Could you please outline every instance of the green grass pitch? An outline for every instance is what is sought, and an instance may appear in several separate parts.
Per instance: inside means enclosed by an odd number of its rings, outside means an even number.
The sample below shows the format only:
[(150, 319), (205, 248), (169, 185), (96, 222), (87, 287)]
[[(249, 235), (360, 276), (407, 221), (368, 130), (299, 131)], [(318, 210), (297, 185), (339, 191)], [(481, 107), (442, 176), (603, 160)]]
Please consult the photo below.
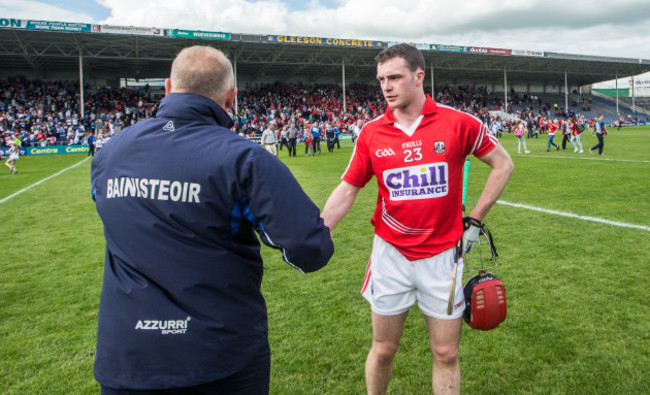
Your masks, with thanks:
[[(508, 298), (508, 318), (498, 329), (482, 333), (464, 325), (460, 354), (463, 394), (650, 394), (650, 310), (649, 306), (650, 218), (650, 126), (613, 130), (605, 140), (605, 157), (590, 156), (587, 150), (597, 141), (589, 132), (583, 133), (584, 155), (571, 150), (546, 152), (546, 136), (527, 141), (531, 155), (518, 155), (514, 135), (504, 135), (501, 142), (514, 159), (515, 173), (501, 199), (508, 202), (639, 226), (632, 228), (497, 204), (485, 220), (494, 236), (501, 258), (494, 272), (505, 282)], [(101, 223), (90, 197), (89, 160), (71, 168), (85, 158), (81, 155), (20, 157), (17, 176), (0, 170), (0, 394), (94, 394), (100, 390), (92, 375), (99, 296), (103, 269), (104, 245)], [(372, 228), (369, 222), (377, 199), (374, 179), (359, 195), (353, 208), (334, 231), (336, 252), (327, 268), (305, 276), (284, 264), (278, 251), (262, 247), (266, 268), (263, 289), (268, 305), (272, 361), (271, 394), (364, 394), (364, 364), (371, 339), (370, 311), (359, 292), (371, 248)], [(389, 391), (394, 394), (430, 394), (431, 362), (422, 314), (415, 307), (407, 320)], [(318, 206), (322, 207), (348, 163), (353, 146), (348, 141), (331, 155), (288, 158), (286, 149), (278, 154)], [(469, 210), (478, 197), (489, 169), (473, 157), (468, 196)], [(22, 190), (65, 169), (69, 169), (29, 189)]]

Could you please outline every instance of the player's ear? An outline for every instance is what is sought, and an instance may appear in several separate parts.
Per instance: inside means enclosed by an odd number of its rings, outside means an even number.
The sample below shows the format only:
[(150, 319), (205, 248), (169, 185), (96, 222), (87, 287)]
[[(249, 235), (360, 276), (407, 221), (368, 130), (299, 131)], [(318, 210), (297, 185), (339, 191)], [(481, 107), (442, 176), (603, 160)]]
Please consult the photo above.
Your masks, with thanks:
[(166, 77), (164, 85), (165, 87), (165, 94), (168, 95), (171, 93), (172, 93), (171, 79)]
[(234, 106), (234, 102), (237, 94), (237, 87), (232, 87), (227, 94), (225, 105), (225, 108), (228, 109), (232, 108)]
[(422, 69), (418, 68), (415, 74), (417, 83), (418, 86), (423, 84), (425, 73)]

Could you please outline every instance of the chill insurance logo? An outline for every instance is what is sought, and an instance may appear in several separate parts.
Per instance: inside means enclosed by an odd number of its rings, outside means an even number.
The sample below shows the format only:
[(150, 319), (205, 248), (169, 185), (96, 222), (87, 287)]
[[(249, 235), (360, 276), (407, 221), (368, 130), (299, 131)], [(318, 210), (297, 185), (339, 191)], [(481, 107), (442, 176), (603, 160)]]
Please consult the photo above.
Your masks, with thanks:
[(390, 195), (390, 199), (394, 201), (401, 200), (411, 200), (437, 198), (448, 195), (448, 166), (446, 162), (439, 162), (441, 163), (426, 164), (394, 169), (384, 170), (383, 175), (384, 183), (388, 189)]

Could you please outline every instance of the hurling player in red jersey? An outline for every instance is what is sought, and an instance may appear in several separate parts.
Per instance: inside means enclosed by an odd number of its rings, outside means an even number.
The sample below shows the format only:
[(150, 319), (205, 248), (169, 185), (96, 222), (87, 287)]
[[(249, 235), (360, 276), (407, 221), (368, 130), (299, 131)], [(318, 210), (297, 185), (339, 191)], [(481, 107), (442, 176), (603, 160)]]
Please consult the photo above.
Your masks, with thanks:
[[(425, 318), (433, 357), (432, 387), (435, 394), (460, 393), (460, 370), (457, 357), (461, 334), (461, 319), (464, 308), (461, 276), (457, 276), (453, 313), (447, 316), (448, 298), (457, 243), (463, 238), (463, 252), (469, 252), (478, 237), (478, 227), (468, 224), (465, 230), (462, 214), (462, 168), (467, 155), (473, 155), (492, 168), (485, 187), (470, 216), (480, 223), (504, 190), (513, 170), (513, 164), (508, 154), (480, 121), (470, 115), (436, 103), (424, 92), (425, 64), (421, 52), (411, 45), (401, 44), (383, 50), (377, 57), (377, 77), (388, 106), (385, 115), (367, 123), (360, 132), (348, 167), (342, 177), (342, 181), (329, 198), (322, 213), (326, 225), (332, 230), (351, 208), (358, 192), (375, 175), (380, 193), (372, 220), (375, 230), (372, 252), (361, 292), (371, 305), (372, 315), (373, 339), (365, 367), (368, 394), (386, 393), (392, 373), (394, 359), (409, 309), (416, 301)], [(462, 259), (457, 270), (462, 273)]]

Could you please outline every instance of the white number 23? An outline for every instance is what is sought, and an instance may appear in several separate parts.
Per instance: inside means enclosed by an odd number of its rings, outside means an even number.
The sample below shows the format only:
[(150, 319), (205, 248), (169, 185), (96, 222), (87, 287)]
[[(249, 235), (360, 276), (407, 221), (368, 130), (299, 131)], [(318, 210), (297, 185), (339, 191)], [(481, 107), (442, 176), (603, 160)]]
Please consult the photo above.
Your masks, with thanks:
[(408, 149), (403, 151), (405, 155), (404, 162), (409, 162), (418, 161), (422, 159), (421, 148), (415, 148), (412, 150)]

